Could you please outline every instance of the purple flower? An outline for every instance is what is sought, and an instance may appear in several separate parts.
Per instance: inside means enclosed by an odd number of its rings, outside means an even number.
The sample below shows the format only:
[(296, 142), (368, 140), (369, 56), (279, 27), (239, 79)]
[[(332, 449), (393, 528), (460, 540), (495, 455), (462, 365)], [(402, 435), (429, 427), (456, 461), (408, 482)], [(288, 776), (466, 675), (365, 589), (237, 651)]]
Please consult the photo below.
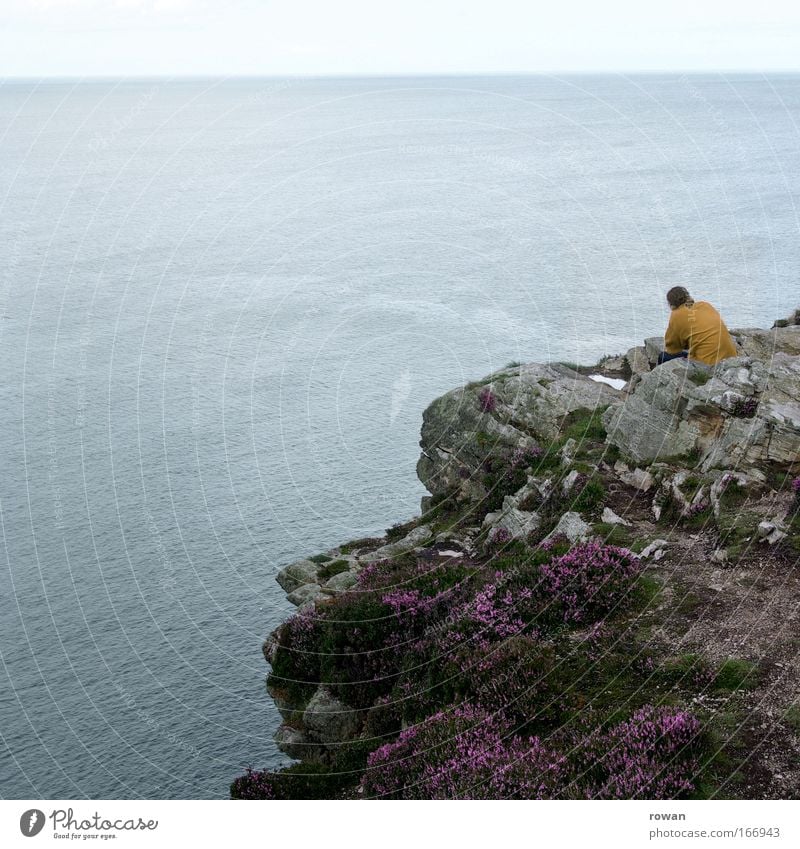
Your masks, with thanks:
[(468, 705), (462, 705), (438, 713), (402, 732), (396, 741), (386, 744), (370, 754), (361, 786), (366, 796), (399, 799), (535, 799), (556, 798), (565, 776), (566, 760), (536, 737), (526, 739), (510, 735), (502, 722), (492, 715)]
[(496, 397), (488, 386), (483, 387), (478, 395), (478, 399), (479, 405), (482, 411), (491, 413), (496, 409), (497, 403)]

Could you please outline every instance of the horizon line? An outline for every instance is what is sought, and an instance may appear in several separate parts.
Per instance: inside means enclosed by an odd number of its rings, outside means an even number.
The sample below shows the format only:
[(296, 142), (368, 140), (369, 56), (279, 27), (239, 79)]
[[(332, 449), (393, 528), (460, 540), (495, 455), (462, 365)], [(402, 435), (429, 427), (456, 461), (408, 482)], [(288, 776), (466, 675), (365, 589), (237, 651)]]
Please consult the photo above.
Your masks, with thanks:
[(171, 73), (93, 74), (50, 74), (46, 75), (8, 74), (0, 76), (0, 83), (9, 82), (73, 81), (99, 82), (147, 80), (192, 81), (264, 80), (367, 80), (445, 78), (455, 79), (474, 78), (542, 77), (601, 76), (612, 77), (669, 75), (674, 76), (785, 76), (800, 75), (800, 67), (793, 69), (692, 69), (573, 70), (532, 71), (459, 72), (426, 72), (326, 73), (318, 74), (296, 73)]

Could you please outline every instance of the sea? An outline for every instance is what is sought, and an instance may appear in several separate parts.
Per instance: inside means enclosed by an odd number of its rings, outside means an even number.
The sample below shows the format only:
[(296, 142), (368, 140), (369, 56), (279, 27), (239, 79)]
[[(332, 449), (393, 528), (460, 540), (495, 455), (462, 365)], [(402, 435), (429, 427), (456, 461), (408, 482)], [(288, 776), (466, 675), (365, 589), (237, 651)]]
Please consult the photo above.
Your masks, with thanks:
[(664, 292), (677, 283), (716, 306), (730, 327), (767, 326), (800, 305), (800, 76), (688, 75), (236, 79), (0, 80), (0, 796), (7, 798), (223, 798), (244, 768), (274, 768), (289, 763), (272, 742), (280, 718), (266, 691), (262, 641), (292, 610), (274, 579), (283, 564), (416, 516), (423, 490), (415, 474), (422, 411), (437, 395), (513, 362), (556, 360), (588, 364), (662, 332), (668, 316)]

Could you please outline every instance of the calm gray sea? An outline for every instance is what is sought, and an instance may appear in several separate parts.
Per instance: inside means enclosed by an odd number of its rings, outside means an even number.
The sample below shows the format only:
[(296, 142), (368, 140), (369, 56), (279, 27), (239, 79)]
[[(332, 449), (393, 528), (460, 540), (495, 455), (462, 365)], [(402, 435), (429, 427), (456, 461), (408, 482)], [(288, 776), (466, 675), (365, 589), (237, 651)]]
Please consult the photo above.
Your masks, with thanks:
[(730, 325), (768, 324), (800, 303), (800, 78), (792, 76), (565, 77), (0, 83), (0, 517), (2, 524), (0, 607), (0, 794), (4, 797), (222, 797), (245, 764), (261, 767), (285, 762), (270, 740), (279, 720), (266, 692), (261, 640), (290, 610), (274, 581), (275, 571), (290, 560), (415, 515), (422, 492), (414, 473), (422, 409), (439, 393), (515, 360), (589, 361), (661, 331), (666, 319), (663, 291), (678, 281), (718, 306)]

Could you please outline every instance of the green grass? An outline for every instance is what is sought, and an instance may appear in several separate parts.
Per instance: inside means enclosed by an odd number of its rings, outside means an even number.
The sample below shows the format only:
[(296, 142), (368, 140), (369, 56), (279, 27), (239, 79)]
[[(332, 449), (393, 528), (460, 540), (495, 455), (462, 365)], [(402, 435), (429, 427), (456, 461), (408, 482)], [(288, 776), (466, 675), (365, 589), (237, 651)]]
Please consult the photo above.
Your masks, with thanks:
[(574, 439), (579, 445), (588, 442), (604, 442), (607, 435), (601, 420), (603, 414), (609, 405), (601, 405), (593, 410), (587, 409), (576, 410), (566, 416), (562, 425), (562, 437), (564, 441), (570, 438)]
[(706, 384), (711, 378), (711, 374), (708, 372), (698, 370), (696, 371), (691, 371), (688, 375), (689, 380), (696, 385), (701, 386)]
[(318, 577), (322, 580), (327, 580), (340, 573), (348, 571), (349, 567), (349, 563), (347, 560), (339, 559), (325, 564), (318, 572)]
[(327, 562), (333, 559), (333, 558), (325, 554), (321, 553), (308, 558), (312, 562), (318, 564), (322, 564)]
[(745, 778), (741, 770), (751, 754), (745, 742), (741, 738), (740, 727), (744, 718), (740, 709), (728, 708), (707, 717), (700, 717), (704, 725), (700, 763), (700, 772), (696, 779), (696, 792), (689, 798), (698, 799), (725, 798), (736, 798), (745, 788)]
[(624, 525), (599, 522), (592, 525), (594, 534), (601, 538), (606, 544), (622, 547), (630, 548), (631, 538), (629, 530)]
[(376, 547), (384, 543), (384, 539), (382, 538), (365, 537), (350, 541), (338, 547), (341, 554), (349, 554), (358, 549), (363, 548)]
[(717, 670), (712, 683), (712, 687), (717, 690), (733, 691), (737, 690), (752, 689), (757, 686), (759, 674), (757, 665), (749, 661), (742, 659), (730, 658), (722, 663)]
[(786, 711), (783, 717), (785, 724), (791, 729), (797, 733), (800, 733), (800, 705), (796, 704), (792, 704)]

